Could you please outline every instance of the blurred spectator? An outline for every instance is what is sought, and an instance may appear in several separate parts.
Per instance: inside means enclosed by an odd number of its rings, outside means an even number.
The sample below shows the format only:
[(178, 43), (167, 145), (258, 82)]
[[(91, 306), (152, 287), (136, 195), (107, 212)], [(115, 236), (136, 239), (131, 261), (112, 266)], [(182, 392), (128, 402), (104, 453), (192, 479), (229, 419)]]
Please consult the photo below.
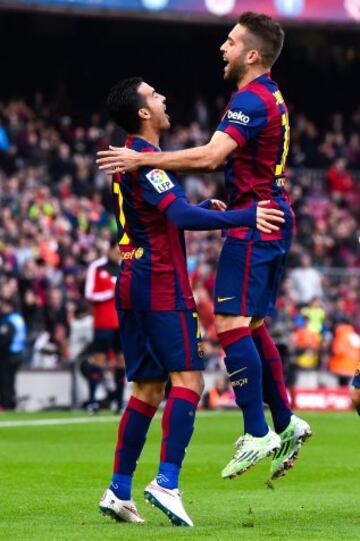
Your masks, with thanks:
[(344, 158), (338, 158), (333, 164), (327, 173), (326, 178), (328, 185), (329, 190), (331, 194), (335, 195), (339, 194), (344, 195), (353, 193), (356, 189), (354, 180), (351, 172), (347, 170), (347, 160)]
[(4, 128), (0, 122), (0, 151), (7, 152), (9, 149), (10, 145), (8, 137), (6, 132)]
[(297, 359), (297, 367), (304, 369), (313, 369), (318, 367), (319, 363), (319, 355), (321, 344), (321, 335), (313, 330), (309, 321), (309, 318), (305, 316), (303, 319), (302, 324), (295, 330), (294, 337)]
[(349, 380), (354, 374), (356, 368), (360, 361), (360, 336), (356, 331), (353, 325), (345, 319), (343, 321), (338, 323), (335, 329), (335, 333), (332, 348), (332, 355), (330, 359), (329, 367), (330, 371), (338, 376), (340, 385), (344, 385), (348, 384)]
[(24, 353), (26, 346), (26, 328), (25, 323), (21, 315), (17, 312), (16, 303), (9, 298), (4, 297), (0, 299), (0, 409), (15, 409), (16, 403), (16, 397), (15, 384), (16, 374), (24, 358)]
[(308, 326), (310, 330), (319, 335), (322, 333), (326, 318), (325, 311), (320, 300), (316, 297), (310, 302), (309, 306), (302, 308), (301, 313), (308, 318)]
[(311, 259), (309, 255), (306, 254), (301, 257), (300, 263), (300, 267), (295, 268), (294, 270), (290, 272), (291, 290), (293, 299), (299, 304), (304, 305), (311, 301), (316, 297), (322, 297), (323, 295), (321, 280), (321, 276), (318, 270), (315, 269), (312, 265)]
[(207, 392), (204, 396), (203, 401), (203, 406), (207, 409), (228, 409), (236, 407), (235, 400), (235, 396), (229, 380), (225, 375), (216, 379), (214, 387)]
[(77, 362), (88, 357), (90, 345), (92, 344), (93, 338), (93, 317), (90, 312), (90, 308), (88, 304), (84, 299), (78, 303), (78, 305), (73, 307), (73, 313), (70, 319), (69, 350), (69, 355), (72, 362)]
[(271, 322), (270, 327), (271, 335), (283, 361), (284, 373), (287, 385), (291, 387), (294, 383), (295, 379), (296, 365), (294, 337), (296, 306), (289, 298), (281, 298), (278, 304), (278, 308)]
[(50, 335), (50, 341), (57, 346), (59, 358), (68, 359), (69, 357), (68, 345), (69, 327), (68, 315), (66, 306), (64, 296), (61, 290), (57, 288), (53, 288), (48, 293), (47, 301), (45, 305), (45, 314), (46, 326)]
[(31, 289), (26, 289), (23, 296), (22, 310), (23, 316), (27, 327), (28, 335), (28, 339), (29, 345), (33, 344), (38, 336), (44, 331), (46, 326), (45, 321), (45, 313), (42, 307), (41, 299), (39, 295)]

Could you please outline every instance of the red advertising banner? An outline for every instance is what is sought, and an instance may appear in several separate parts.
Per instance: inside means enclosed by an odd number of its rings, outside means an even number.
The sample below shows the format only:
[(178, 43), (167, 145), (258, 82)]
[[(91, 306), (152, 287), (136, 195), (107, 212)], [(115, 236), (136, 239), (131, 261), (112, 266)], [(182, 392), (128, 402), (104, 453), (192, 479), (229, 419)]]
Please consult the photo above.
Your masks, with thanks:
[(324, 411), (346, 411), (352, 409), (352, 404), (349, 391), (347, 388), (319, 388), (311, 389), (294, 387), (291, 392), (292, 406), (296, 409), (301, 410)]

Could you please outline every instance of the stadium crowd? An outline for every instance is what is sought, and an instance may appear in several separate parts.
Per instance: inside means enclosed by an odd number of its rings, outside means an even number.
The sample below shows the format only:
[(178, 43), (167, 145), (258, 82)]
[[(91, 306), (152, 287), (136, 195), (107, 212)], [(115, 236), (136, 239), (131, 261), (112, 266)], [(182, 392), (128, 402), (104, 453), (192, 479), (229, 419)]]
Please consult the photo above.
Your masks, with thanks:
[[(116, 230), (110, 190), (111, 179), (96, 170), (94, 158), (97, 150), (105, 148), (111, 143), (121, 145), (125, 138), (103, 114), (92, 114), (86, 123), (77, 123), (71, 116), (63, 114), (38, 93), (30, 107), (22, 98), (0, 103), (0, 297), (16, 299), (17, 309), (22, 313), (27, 327), (28, 347), (25, 364), (39, 367), (56, 367), (73, 359), (79, 347), (76, 330), (82, 322), (91, 325), (90, 308), (84, 303), (84, 281), (88, 265), (106, 250), (110, 239)], [(272, 331), (286, 362), (289, 381), (293, 381), (298, 369), (329, 369), (343, 378), (351, 375), (360, 347), (360, 255), (358, 210), (360, 202), (360, 108), (348, 118), (335, 112), (326, 126), (319, 126), (304, 114), (291, 112), (292, 127), (290, 155), (288, 161), (288, 186), (297, 216), (297, 234), (288, 263), (287, 275), (282, 284), (277, 313), (272, 322)], [(188, 232), (187, 237), (188, 264), (205, 340), (209, 371), (221, 367), (221, 354), (214, 327), (212, 297), (217, 262), (223, 242), (219, 232)], [(177, 122), (163, 140), (163, 149), (179, 149), (200, 144), (208, 139), (224, 104), (220, 98), (212, 109), (200, 98), (194, 105), (192, 122), (186, 126)], [(221, 174), (189, 175), (180, 177), (190, 200), (194, 203), (206, 198), (223, 195)]]

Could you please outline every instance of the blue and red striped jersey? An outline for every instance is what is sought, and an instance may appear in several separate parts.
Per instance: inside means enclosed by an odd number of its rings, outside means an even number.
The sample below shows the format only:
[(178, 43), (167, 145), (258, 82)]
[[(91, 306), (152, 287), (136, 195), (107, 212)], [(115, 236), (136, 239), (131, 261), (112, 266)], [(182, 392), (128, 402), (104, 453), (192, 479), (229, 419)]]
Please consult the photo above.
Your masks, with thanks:
[[(175, 199), (185, 197), (184, 191), (172, 174), (163, 170), (144, 167), (137, 171), (114, 175), (112, 187), (122, 261), (116, 287), (116, 299), (117, 309), (127, 310), (132, 309), (142, 311), (161, 311), (193, 309), (195, 305), (187, 273), (184, 233), (176, 227), (172, 221), (167, 218), (165, 211)], [(128, 137), (126, 146), (140, 152), (155, 152), (161, 150), (139, 137)]]
[(290, 129), (287, 108), (281, 93), (277, 85), (270, 77), (270, 72), (260, 76), (233, 94), (217, 129), (230, 135), (236, 142), (238, 146), (227, 158), (225, 166), (225, 177), (227, 196), (228, 209), (238, 209), (245, 208), (260, 200), (272, 200), (272, 206), (284, 210), (286, 221), (279, 232), (268, 234), (245, 227), (234, 228), (229, 231), (229, 235), (240, 239), (269, 240), (275, 240), (291, 236), (294, 228), (294, 216), (285, 187), (286, 174), (285, 167), (289, 144)]

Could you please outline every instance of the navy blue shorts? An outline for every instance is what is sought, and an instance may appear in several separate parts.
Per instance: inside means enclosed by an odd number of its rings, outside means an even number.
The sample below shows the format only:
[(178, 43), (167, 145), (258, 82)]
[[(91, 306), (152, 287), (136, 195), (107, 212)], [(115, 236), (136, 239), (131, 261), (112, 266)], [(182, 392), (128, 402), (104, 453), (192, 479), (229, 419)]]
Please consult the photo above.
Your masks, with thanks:
[(122, 346), (120, 334), (120, 329), (95, 329), (94, 334), (93, 346), (92, 348), (94, 353), (100, 353), (109, 354), (110, 352), (117, 353), (122, 352)]
[(120, 325), (121, 338), (124, 352), (127, 381), (136, 381), (156, 379), (167, 380), (169, 372), (175, 372), (191, 370), (204, 370), (203, 354), (198, 313), (194, 310), (178, 311), (128, 311), (122, 310), (118, 312)]
[(284, 273), (286, 260), (291, 244), (291, 239), (285, 239), (273, 241), (263, 241), (241, 240), (228, 237), (224, 244), (218, 267), (215, 289), (215, 314), (223, 314), (249, 316), (262, 318), (274, 312), (279, 285)]

